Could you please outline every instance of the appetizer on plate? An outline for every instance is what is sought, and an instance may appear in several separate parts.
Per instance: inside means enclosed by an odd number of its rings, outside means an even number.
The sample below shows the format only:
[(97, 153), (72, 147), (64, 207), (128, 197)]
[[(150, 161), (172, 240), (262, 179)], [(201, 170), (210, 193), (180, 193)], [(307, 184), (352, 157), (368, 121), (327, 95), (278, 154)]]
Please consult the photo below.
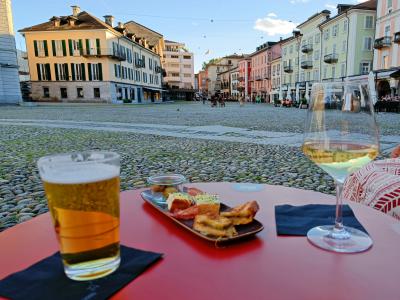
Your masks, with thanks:
[(228, 218), (233, 222), (234, 225), (242, 225), (247, 224), (252, 222), (255, 216), (259, 209), (259, 204), (255, 201), (251, 201), (235, 207), (230, 210), (231, 211), (222, 212), (220, 216)]
[(222, 217), (218, 215), (197, 215), (194, 220), (193, 228), (203, 234), (208, 236), (219, 237), (232, 237), (238, 234), (231, 220), (227, 218)]
[(169, 211), (173, 213), (177, 211), (186, 209), (190, 207), (193, 203), (190, 195), (189, 195), (185, 193), (171, 193), (167, 199), (167, 206)]

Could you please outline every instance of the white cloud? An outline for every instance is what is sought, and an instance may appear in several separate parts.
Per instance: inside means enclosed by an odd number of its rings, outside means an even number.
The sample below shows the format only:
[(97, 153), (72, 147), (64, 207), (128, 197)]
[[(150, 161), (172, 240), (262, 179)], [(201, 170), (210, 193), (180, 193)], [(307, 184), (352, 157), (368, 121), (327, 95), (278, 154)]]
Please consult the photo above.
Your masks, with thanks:
[(290, 34), (297, 26), (298, 25), (290, 21), (279, 19), (277, 17), (272, 15), (274, 13), (270, 13), (264, 18), (260, 18), (255, 21), (254, 29), (267, 33), (268, 36), (283, 35)]
[(337, 6), (333, 4), (325, 4), (325, 7), (329, 9), (334, 10), (338, 7)]
[(266, 16), (269, 17), (277, 17), (277, 15), (276, 14), (272, 12), (273, 13), (270, 13)]
[(302, 3), (306, 3), (310, 1), (311, 0), (290, 0), (290, 3), (293, 4)]

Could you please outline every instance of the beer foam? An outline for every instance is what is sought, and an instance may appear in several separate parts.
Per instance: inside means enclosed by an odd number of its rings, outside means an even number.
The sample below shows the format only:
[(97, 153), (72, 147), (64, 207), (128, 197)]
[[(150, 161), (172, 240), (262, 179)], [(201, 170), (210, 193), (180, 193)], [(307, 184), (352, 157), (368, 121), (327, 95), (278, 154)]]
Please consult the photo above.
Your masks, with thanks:
[(79, 166), (75, 165), (60, 165), (55, 169), (47, 167), (41, 174), (42, 180), (49, 183), (62, 184), (81, 184), (97, 182), (106, 180), (120, 176), (119, 175), (119, 167), (113, 165), (98, 163), (96, 164), (83, 164)]

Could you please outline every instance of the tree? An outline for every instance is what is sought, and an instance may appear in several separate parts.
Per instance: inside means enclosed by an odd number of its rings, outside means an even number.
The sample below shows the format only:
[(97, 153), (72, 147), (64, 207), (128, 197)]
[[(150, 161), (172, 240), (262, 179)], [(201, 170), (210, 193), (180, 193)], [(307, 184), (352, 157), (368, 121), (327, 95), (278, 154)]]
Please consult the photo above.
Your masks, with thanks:
[(203, 70), (205, 70), (209, 64), (214, 64), (219, 62), (220, 60), (220, 58), (215, 58), (211, 59), (207, 62), (203, 62), (202, 69)]

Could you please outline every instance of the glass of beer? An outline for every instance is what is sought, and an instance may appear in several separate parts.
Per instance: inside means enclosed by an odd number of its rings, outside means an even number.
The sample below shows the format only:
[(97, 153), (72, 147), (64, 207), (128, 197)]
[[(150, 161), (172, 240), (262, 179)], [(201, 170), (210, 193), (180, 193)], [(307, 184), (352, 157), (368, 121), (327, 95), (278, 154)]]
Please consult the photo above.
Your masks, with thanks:
[(119, 227), (120, 221), (119, 197), (120, 189), (120, 155), (110, 152), (83, 152), (79, 153), (58, 154), (41, 158), (38, 162), (39, 171), (44, 187), (56, 233), (60, 246), (60, 252), (64, 265), (65, 275), (74, 280), (84, 281), (103, 277), (115, 271), (120, 263)]

